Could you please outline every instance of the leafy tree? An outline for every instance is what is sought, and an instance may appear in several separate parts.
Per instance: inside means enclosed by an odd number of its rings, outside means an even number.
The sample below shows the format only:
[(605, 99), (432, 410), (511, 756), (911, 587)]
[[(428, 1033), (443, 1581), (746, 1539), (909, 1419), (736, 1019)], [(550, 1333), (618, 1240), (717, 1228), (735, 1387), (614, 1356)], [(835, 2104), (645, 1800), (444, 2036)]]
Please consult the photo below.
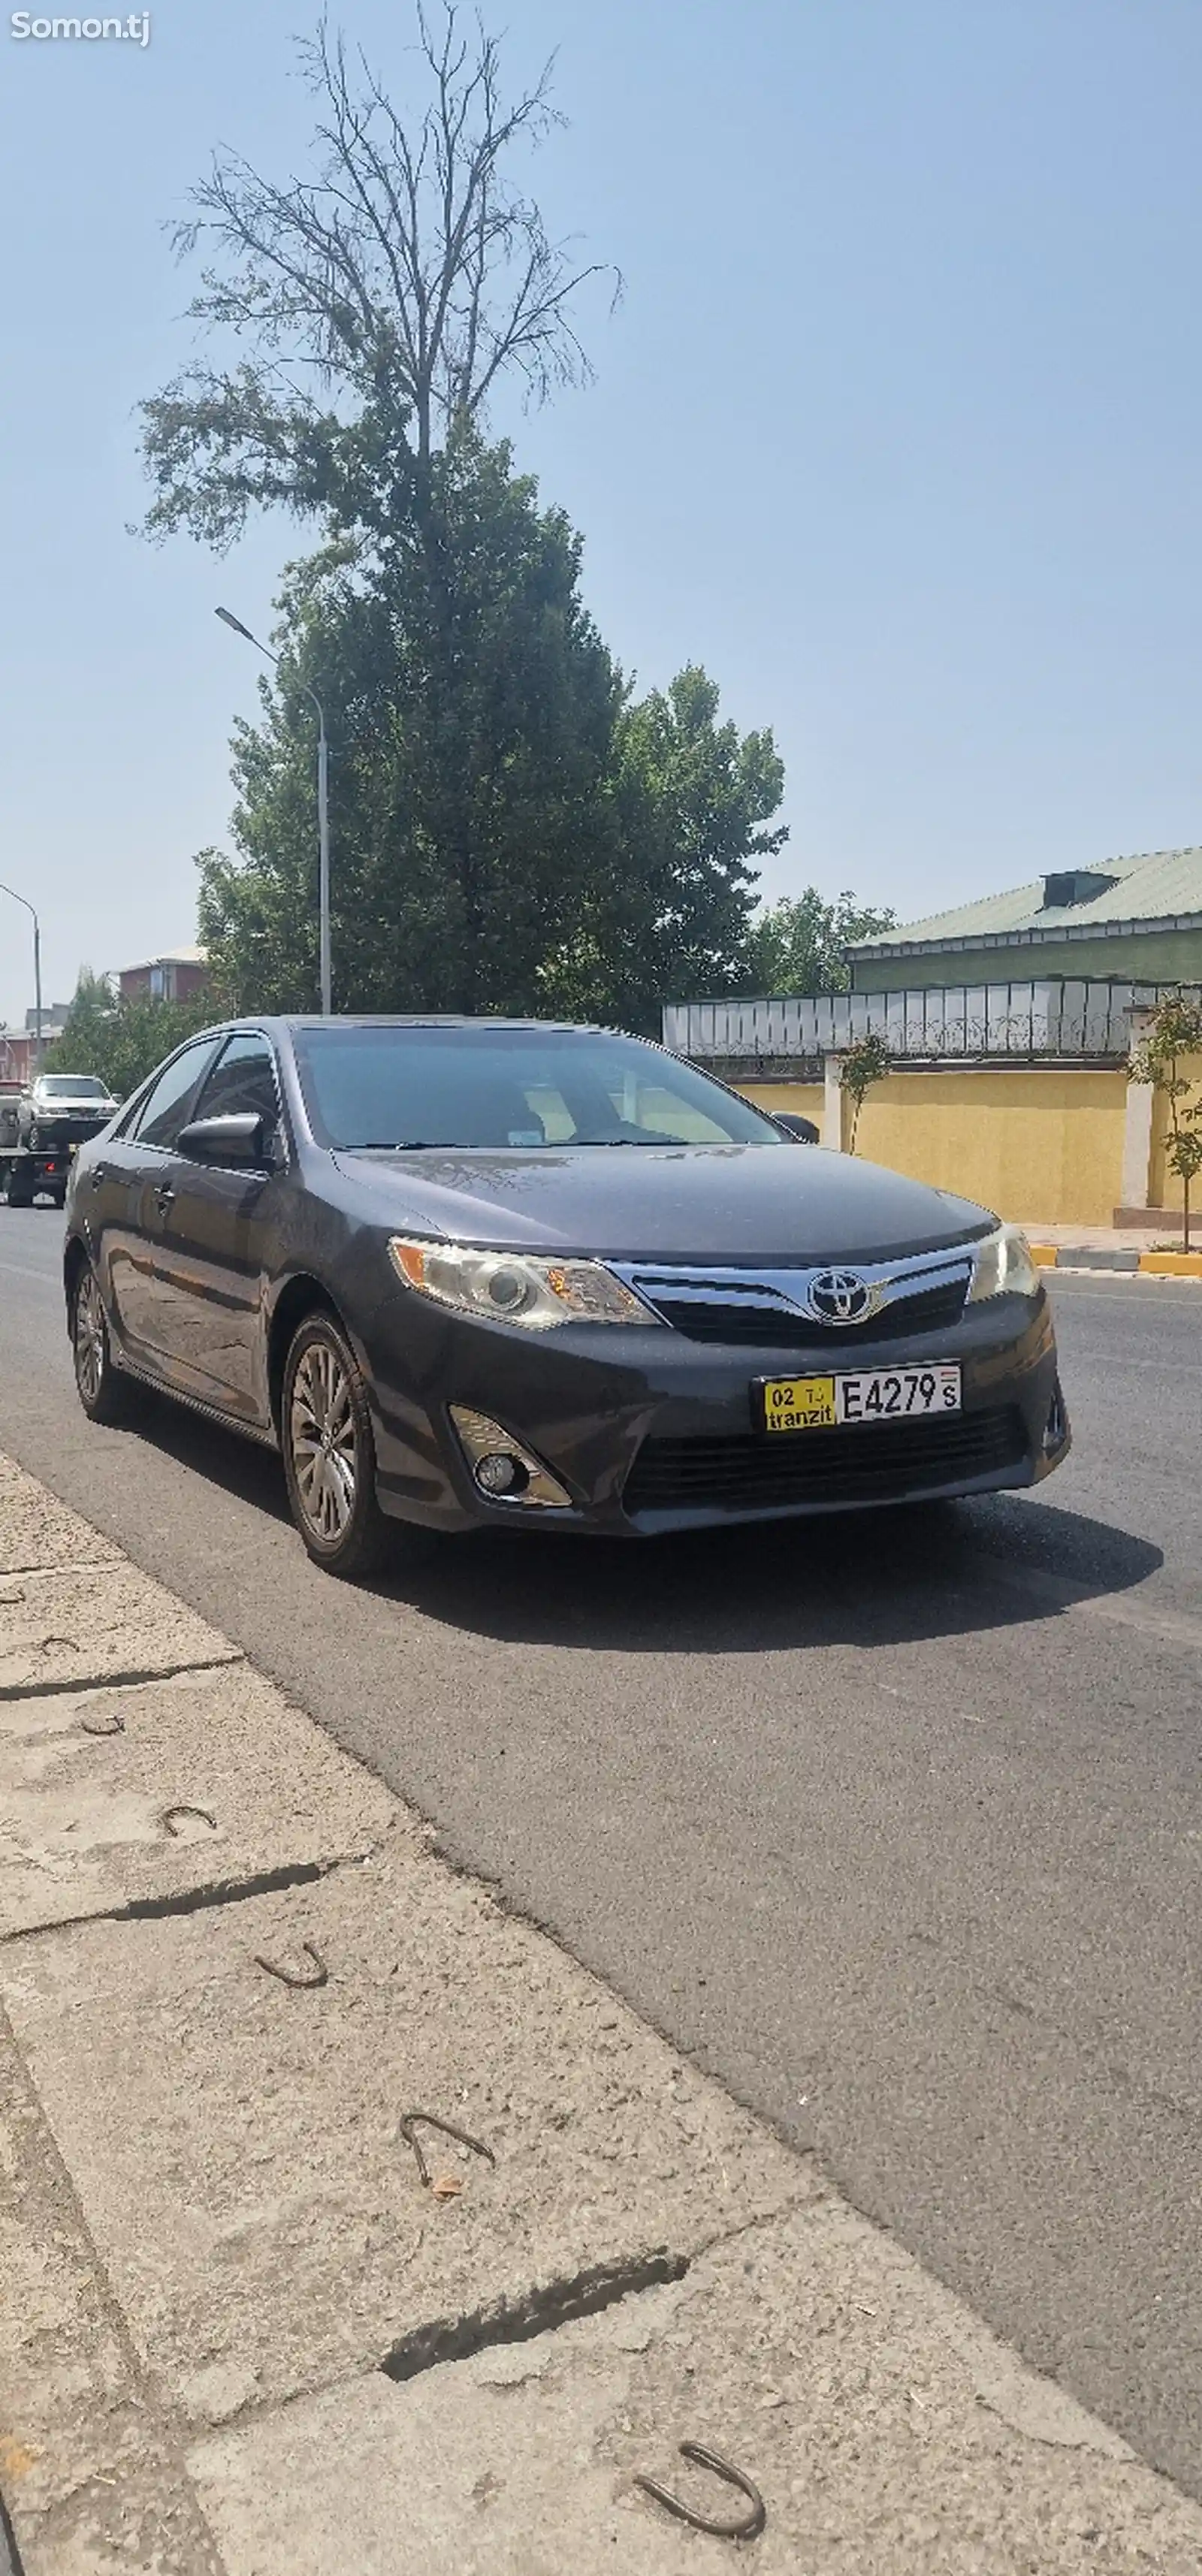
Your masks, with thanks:
[(146, 522), (152, 535), (184, 529), (222, 548), (234, 539), (255, 507), (277, 505), (383, 554), (417, 521), (436, 572), (443, 540), (435, 471), (439, 446), (464, 425), (478, 433), (498, 382), (515, 374), (535, 399), (590, 374), (572, 316), (578, 290), (601, 271), (576, 265), (510, 176), (516, 157), (561, 121), (549, 102), (550, 65), (527, 95), (505, 102), (497, 43), (480, 29), (473, 53), (450, 5), (436, 34), (419, 7), (415, 62), (427, 92), (422, 114), (407, 126), (361, 55), (354, 71), (325, 26), (298, 53), (317, 106), (315, 178), (274, 183), (232, 152), (218, 153), (174, 239), (181, 258), (200, 250), (207, 263), (189, 313), (203, 335), (244, 358), (190, 369), (144, 406), (144, 455), (157, 493)]
[(124, 1099), (187, 1036), (211, 1023), (217, 1015), (212, 998), (200, 995), (180, 1003), (151, 997), (117, 998), (110, 980), (83, 966), (61, 1036), (47, 1054), (47, 1071), (87, 1073), (104, 1081), (117, 1099)]
[(443, 571), (457, 641), (453, 685), (432, 685), (441, 613), (421, 541), (398, 532), (389, 563), (365, 582), (337, 546), (294, 569), (282, 601), (284, 654), (277, 684), (263, 684), (264, 723), (239, 727), (234, 768), (239, 800), (233, 826), (243, 863), (209, 852), (201, 860), (200, 932), (222, 983), (244, 1007), (312, 1008), (317, 988), (312, 716), (301, 682), (317, 687), (331, 721), (332, 936), (336, 1007), (520, 1010), (534, 1002), (541, 959), (568, 935), (589, 887), (609, 866), (607, 780), (622, 684), (579, 598), (579, 542), (561, 512), (539, 512), (533, 481), (512, 474), (507, 448), (486, 449), (464, 428), (432, 462), (431, 486), (447, 542)]
[(891, 909), (875, 909), (861, 904), (851, 890), (843, 890), (831, 904), (812, 885), (796, 899), (784, 897), (765, 909), (752, 926), (747, 944), (747, 988), (766, 998), (793, 997), (849, 990), (850, 972), (844, 951), (850, 943), (873, 937), (894, 926), (896, 916)]
[(1131, 1051), (1129, 1067), (1135, 1081), (1151, 1084), (1169, 1103), (1169, 1133), (1165, 1155), (1169, 1167), (1181, 1181), (1183, 1194), (1183, 1247), (1190, 1251), (1192, 1183), (1202, 1169), (1202, 1092), (1195, 1099), (1195, 1083), (1184, 1069), (1187, 1058), (1202, 1056), (1202, 1007), (1181, 995), (1169, 995), (1160, 1002), (1144, 1034)]
[(886, 1077), (890, 1069), (890, 1057), (884, 1038), (870, 1031), (846, 1050), (842, 1058), (839, 1073), (840, 1088), (852, 1099), (853, 1111), (848, 1151), (855, 1154), (859, 1122), (864, 1100), (869, 1090)]
[(569, 940), (549, 954), (538, 979), (545, 1006), (570, 1015), (619, 1019), (626, 1025), (658, 1033), (663, 998), (690, 999), (725, 989), (740, 972), (755, 881), (752, 859), (778, 851), (787, 827), (769, 825), (783, 794), (783, 768), (769, 731), (740, 736), (733, 722), (718, 722), (719, 689), (699, 666), (689, 666), (663, 691), (624, 707), (616, 725), (611, 791), (612, 865), (579, 908)]
[(750, 904), (750, 858), (784, 838), (763, 828), (782, 795), (771, 738), (716, 724), (717, 690), (697, 671), (635, 707), (579, 599), (580, 540), (484, 433), (489, 399), (505, 375), (537, 397), (589, 373), (573, 319), (578, 290), (601, 272), (576, 266), (511, 178), (516, 154), (555, 122), (546, 81), (507, 105), (493, 39), (464, 42), (452, 7), (438, 35), (418, 16), (426, 107), (405, 123), (370, 70), (322, 32), (301, 53), (318, 105), (316, 177), (277, 185), (231, 154), (217, 157), (177, 245), (207, 258), (192, 314), (222, 360), (190, 371), (144, 407), (144, 453), (155, 491), (147, 529), (228, 545), (256, 507), (281, 507), (321, 531), (320, 551), (290, 572), (283, 595), (279, 682), (263, 688), (264, 722), (235, 736), (236, 856), (201, 854), (200, 928), (224, 983), (238, 1000), (310, 1006), (316, 995), (312, 718), (300, 681), (314, 687), (330, 715), (335, 995), (341, 1007), (586, 1008), (656, 1024), (663, 990), (704, 990), (737, 970)]

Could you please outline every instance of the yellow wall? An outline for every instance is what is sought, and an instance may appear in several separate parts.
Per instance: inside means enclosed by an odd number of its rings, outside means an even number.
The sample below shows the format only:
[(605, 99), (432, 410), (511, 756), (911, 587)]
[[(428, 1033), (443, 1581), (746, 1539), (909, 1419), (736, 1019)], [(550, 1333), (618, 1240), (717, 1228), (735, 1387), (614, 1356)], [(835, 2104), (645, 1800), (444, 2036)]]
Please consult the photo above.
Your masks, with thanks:
[[(1039, 1065), (891, 1074), (867, 1095), (860, 1118), (857, 1154), (981, 1203), (1005, 1219), (1030, 1224), (1084, 1223), (1109, 1226), (1121, 1195), (1126, 1072)], [(748, 1093), (763, 1105), (803, 1106), (806, 1114), (821, 1116), (809, 1103), (822, 1098), (816, 1086), (756, 1085)], [(845, 1136), (850, 1130), (851, 1103), (844, 1100)]]
[(771, 1082), (767, 1083), (745, 1083), (734, 1086), (748, 1099), (771, 1114), (786, 1112), (811, 1118), (821, 1129), (825, 1087), (820, 1083)]
[[(1149, 1201), (1151, 1205), (1179, 1211), (1183, 1204), (1182, 1182), (1167, 1166), (1166, 1149), (1171, 1133), (1170, 1104), (1164, 1095), (1156, 1094), (1153, 1104), (1153, 1118)], [(1202, 1059), (1192, 1058), (1181, 1061), (1181, 1072), (1194, 1086), (1190, 1096), (1179, 1104), (1179, 1117), (1195, 1105), (1202, 1096)], [(1202, 1177), (1194, 1181), (1191, 1191), (1191, 1208), (1202, 1208)]]

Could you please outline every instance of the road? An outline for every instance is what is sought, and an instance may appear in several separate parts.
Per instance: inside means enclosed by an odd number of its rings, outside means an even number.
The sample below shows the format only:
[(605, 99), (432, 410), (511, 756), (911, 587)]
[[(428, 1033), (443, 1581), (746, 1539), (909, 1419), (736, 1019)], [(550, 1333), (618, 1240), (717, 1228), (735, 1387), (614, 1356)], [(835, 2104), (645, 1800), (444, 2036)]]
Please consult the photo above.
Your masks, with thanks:
[(440, 1849), (488, 1879), (797, 2144), (814, 2147), (843, 2188), (1023, 2349), (1196, 2494), (1202, 2494), (1202, 1971), (1199, 1954), (1202, 1292), (1187, 1283), (1061, 1277), (1053, 1288), (1077, 1450), (1040, 1496), (637, 1547), (502, 1536), (453, 1545), (422, 1570), (354, 1594), (315, 1573), (287, 1524), (276, 1460), (161, 1404), (134, 1434), (90, 1428), (74, 1400), (58, 1282), (60, 1219), (0, 1208), (0, 1444), (229, 1635), (434, 1824)]

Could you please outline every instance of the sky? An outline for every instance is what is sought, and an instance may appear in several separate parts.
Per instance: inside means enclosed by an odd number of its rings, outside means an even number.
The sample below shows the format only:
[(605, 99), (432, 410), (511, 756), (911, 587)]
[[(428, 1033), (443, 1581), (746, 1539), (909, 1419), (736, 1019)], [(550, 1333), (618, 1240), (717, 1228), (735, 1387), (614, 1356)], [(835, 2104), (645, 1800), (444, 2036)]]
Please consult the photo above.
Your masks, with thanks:
[[(583, 315), (596, 382), (534, 414), (508, 404), (495, 422), (585, 536), (585, 593), (607, 641), (644, 689), (701, 660), (741, 727), (771, 725), (786, 764), (789, 843), (765, 870), (765, 893), (849, 887), (909, 919), (1065, 864), (1202, 840), (1202, 11), (1197, 0), (610, 0), (508, 0), (497, 19), (514, 82), (556, 53), (555, 96), (568, 121), (530, 173), (549, 225), (624, 273), (619, 308), (597, 295)], [(41, 911), (46, 1000), (67, 998), (81, 964), (114, 969), (195, 937), (195, 852), (228, 842), (230, 721), (255, 707), (255, 656), (212, 617), (218, 601), (267, 629), (279, 568), (306, 543), (293, 524), (262, 519), (224, 562), (183, 536), (156, 548), (131, 531), (147, 501), (137, 453), (137, 406), (197, 353), (166, 228), (221, 142), (276, 176), (305, 166), (312, 105), (295, 74), (291, 38), (314, 25), (303, 0), (161, 0), (144, 43), (23, 39), (0, 14), (0, 260), (6, 387), (1, 424), (0, 875)], [(399, 105), (412, 93), (412, 15), (402, 0), (331, 0), (331, 18), (366, 49)], [(32, 998), (28, 917), (0, 895), (0, 1020), (20, 1020)]]

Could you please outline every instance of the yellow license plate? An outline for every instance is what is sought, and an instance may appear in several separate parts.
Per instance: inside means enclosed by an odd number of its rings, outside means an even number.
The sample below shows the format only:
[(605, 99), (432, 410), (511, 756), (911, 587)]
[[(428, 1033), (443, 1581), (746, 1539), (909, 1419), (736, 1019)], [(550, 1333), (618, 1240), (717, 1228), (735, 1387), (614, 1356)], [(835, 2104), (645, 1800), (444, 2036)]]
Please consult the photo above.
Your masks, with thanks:
[(769, 1432), (791, 1433), (808, 1428), (834, 1426), (837, 1419), (834, 1375), (821, 1375), (762, 1381), (764, 1427)]

